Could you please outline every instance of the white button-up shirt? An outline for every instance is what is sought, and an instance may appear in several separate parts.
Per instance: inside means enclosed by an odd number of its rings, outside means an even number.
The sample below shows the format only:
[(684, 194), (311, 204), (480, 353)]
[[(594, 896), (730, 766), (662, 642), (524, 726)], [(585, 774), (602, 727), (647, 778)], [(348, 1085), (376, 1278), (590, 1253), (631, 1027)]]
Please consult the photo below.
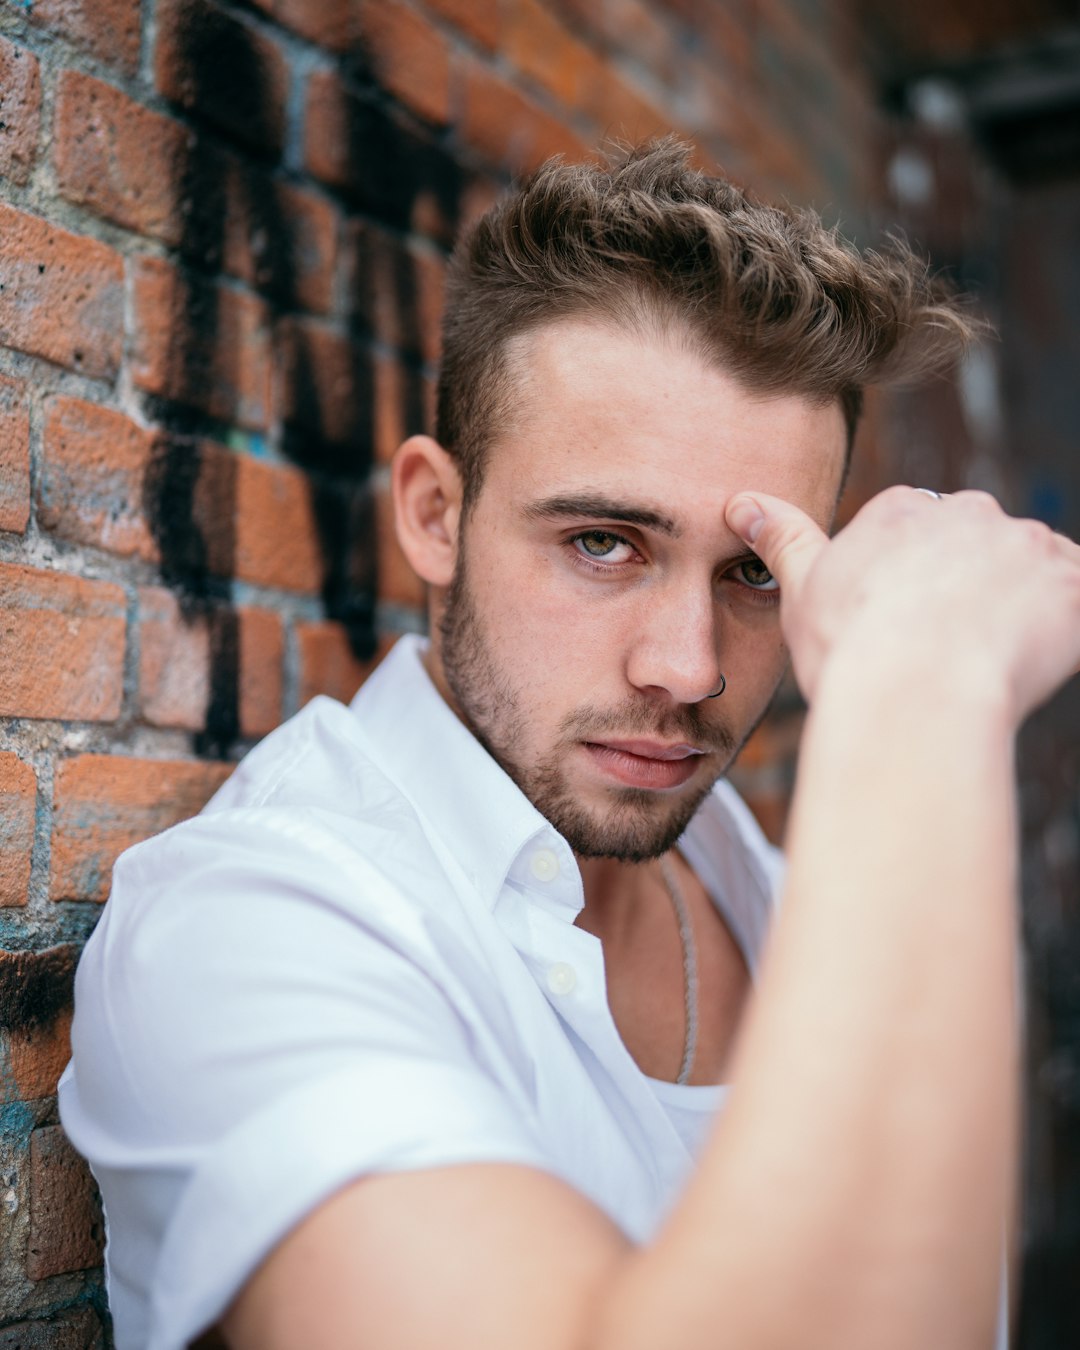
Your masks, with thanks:
[[(320, 697), (254, 749), (201, 815), (128, 851), (116, 865), (112, 895), (78, 968), (72, 1062), (60, 1083), (61, 1116), (68, 1135), (89, 1160), (102, 1189), (108, 1225), (107, 1272), (118, 1350), (177, 1350), (218, 1318), (262, 1258), (300, 1219), (344, 1184), (365, 1174), (483, 1161), (525, 1164), (552, 1172), (591, 1198), (634, 1240), (647, 1239), (677, 1197), (724, 1089), (657, 1084), (641, 1072), (620, 1040), (607, 1004), (601, 946), (574, 923), (584, 899), (572, 850), (448, 709), (423, 670), (419, 640), (405, 637), (347, 707)], [(732, 788), (716, 785), (680, 844), (755, 969), (768, 918), (779, 862)]]

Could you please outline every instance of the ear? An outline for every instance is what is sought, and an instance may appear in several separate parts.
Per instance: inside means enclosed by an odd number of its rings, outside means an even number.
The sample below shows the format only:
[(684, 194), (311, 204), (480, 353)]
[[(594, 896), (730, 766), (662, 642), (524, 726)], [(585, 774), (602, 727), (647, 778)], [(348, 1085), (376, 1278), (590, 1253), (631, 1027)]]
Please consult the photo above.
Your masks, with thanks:
[(463, 485), (457, 465), (440, 444), (429, 436), (417, 435), (405, 441), (399, 448), (392, 463), (392, 487), (397, 537), (403, 552), (416, 573), (432, 586), (446, 587), (454, 574)]

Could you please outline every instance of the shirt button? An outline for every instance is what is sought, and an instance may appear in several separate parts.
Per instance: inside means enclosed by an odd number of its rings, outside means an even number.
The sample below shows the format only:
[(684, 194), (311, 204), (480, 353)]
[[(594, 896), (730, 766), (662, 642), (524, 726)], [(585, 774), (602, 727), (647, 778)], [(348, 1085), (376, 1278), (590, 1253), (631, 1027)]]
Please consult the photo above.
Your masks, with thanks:
[(564, 962), (557, 962), (550, 967), (547, 973), (547, 984), (551, 993), (560, 996), (570, 994), (576, 986), (577, 980), (576, 972), (572, 966)]
[(558, 876), (560, 870), (558, 858), (551, 849), (540, 849), (533, 853), (530, 859), (530, 869), (534, 877), (538, 880), (546, 882), (552, 880)]

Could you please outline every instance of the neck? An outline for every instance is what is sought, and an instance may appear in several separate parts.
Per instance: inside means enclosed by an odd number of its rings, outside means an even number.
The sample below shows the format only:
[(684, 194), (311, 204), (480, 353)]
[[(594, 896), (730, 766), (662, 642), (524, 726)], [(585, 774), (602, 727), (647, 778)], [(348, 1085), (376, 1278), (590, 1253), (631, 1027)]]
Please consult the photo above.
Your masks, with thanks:
[(613, 945), (624, 946), (633, 942), (643, 915), (657, 888), (657, 871), (655, 862), (635, 864), (608, 858), (578, 858), (584, 893), (584, 907), (577, 920), (577, 925), (599, 937), (606, 949)]

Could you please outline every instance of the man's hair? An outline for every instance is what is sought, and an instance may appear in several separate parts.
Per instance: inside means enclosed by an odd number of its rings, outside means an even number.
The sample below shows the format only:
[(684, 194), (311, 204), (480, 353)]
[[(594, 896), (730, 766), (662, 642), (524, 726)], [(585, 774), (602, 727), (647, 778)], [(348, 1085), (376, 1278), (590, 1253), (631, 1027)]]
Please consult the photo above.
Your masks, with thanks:
[(726, 369), (756, 393), (801, 395), (820, 405), (839, 401), (847, 423), (849, 452), (866, 385), (912, 379), (952, 362), (983, 329), (903, 242), (891, 238), (887, 252), (860, 252), (810, 210), (761, 204), (735, 185), (691, 168), (689, 147), (671, 138), (622, 153), (605, 167), (548, 160), (531, 179), (494, 205), (460, 239), (449, 266), (437, 411), (437, 438), (460, 465), (467, 508), (479, 492), (487, 450), (508, 422), (517, 386), (511, 355), (511, 340), (559, 319), (593, 319), (645, 335), (676, 332), (708, 363)]

